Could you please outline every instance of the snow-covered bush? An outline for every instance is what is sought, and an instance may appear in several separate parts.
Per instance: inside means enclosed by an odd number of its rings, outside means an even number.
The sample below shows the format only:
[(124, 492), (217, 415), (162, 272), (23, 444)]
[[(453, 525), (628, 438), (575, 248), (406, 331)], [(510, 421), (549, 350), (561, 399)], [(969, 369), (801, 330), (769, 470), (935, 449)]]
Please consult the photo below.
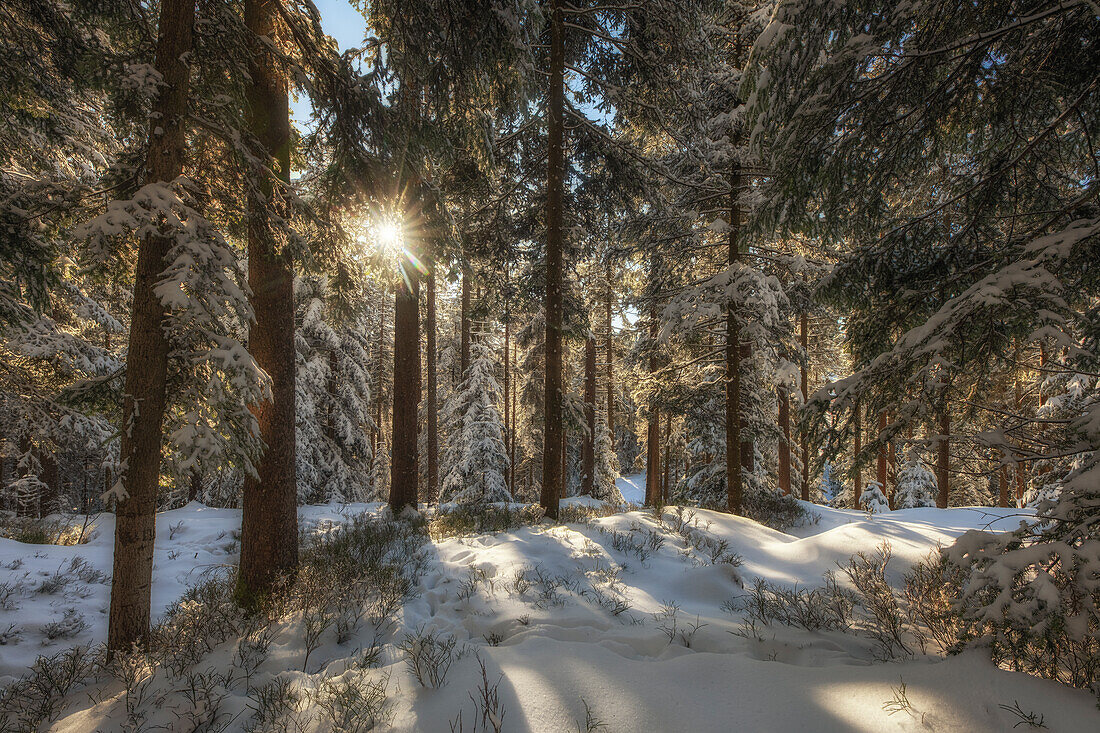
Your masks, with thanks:
[(1091, 688), (1100, 696), (1100, 462), (1090, 455), (1081, 469), (1070, 474), (1057, 501), (1044, 503), (1034, 523), (1022, 523), (1018, 531), (1002, 534), (970, 529), (945, 551), (945, 558), (966, 575), (957, 601), (963, 617), (962, 641), (989, 643), (995, 663), (1079, 687)]
[(937, 489), (935, 477), (925, 466), (917, 452), (914, 448), (909, 453), (906, 461), (898, 476), (895, 492), (895, 509), (903, 509), (935, 506)]
[(616, 482), (620, 474), (618, 458), (615, 453), (608, 428), (606, 418), (602, 411), (598, 411), (596, 422), (595, 444), (594, 448), (596, 461), (592, 493), (593, 498), (617, 505), (624, 504), (624, 499), (617, 486)]
[(487, 344), (480, 342), (472, 345), (470, 365), (465, 378), (445, 408), (444, 417), (453, 427), (453, 437), (447, 449), (444, 462), (447, 471), (442, 483), (441, 495), (444, 500), (464, 504), (511, 501), (505, 477), (508, 461), (503, 432), (503, 421), (496, 405), (500, 402), (500, 390), (494, 373), (496, 366), (493, 352)]
[(889, 507), (888, 500), (883, 492), (881, 484), (875, 481), (870, 481), (866, 488), (861, 494), (859, 503), (862, 510), (874, 513), (889, 512)]

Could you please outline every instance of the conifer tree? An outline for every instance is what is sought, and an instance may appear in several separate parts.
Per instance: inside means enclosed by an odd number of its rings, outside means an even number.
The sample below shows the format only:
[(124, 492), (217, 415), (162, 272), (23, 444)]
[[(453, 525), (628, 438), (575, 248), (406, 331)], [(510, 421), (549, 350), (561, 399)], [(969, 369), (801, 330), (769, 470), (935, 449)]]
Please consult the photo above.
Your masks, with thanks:
[(503, 423), (498, 406), (501, 399), (500, 388), (495, 375), (496, 367), (495, 356), (489, 344), (479, 341), (471, 344), (471, 359), (465, 378), (457, 388), (445, 409), (445, 416), (454, 426), (455, 433), (448, 448), (445, 463), (448, 469), (442, 485), (442, 500), (463, 504), (511, 501), (506, 479), (508, 456), (505, 449)]

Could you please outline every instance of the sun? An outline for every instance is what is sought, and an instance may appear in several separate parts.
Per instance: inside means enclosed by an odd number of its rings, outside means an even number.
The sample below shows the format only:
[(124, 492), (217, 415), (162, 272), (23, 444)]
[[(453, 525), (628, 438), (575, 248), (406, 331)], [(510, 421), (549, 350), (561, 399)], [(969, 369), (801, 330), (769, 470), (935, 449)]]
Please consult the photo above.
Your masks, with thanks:
[(401, 225), (395, 221), (384, 221), (377, 226), (375, 232), (375, 237), (380, 247), (387, 250), (396, 251), (402, 247), (404, 238)]
[(401, 253), (405, 246), (405, 235), (402, 220), (390, 215), (381, 217), (372, 222), (369, 228), (369, 241), (378, 251), (394, 257)]

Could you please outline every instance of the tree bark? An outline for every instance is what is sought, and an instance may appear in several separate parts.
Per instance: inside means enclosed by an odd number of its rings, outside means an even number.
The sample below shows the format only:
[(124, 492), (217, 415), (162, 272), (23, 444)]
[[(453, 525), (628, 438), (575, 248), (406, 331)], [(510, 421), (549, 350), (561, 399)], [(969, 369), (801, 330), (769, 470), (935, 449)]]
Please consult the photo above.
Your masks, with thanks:
[(607, 401), (607, 423), (609, 433), (613, 447), (615, 443), (614, 398), (613, 365), (613, 355), (614, 351), (613, 342), (612, 293), (610, 277), (608, 275), (606, 298), (605, 304), (607, 329), (605, 350), (606, 354), (606, 379)]
[(548, 107), (548, 146), (546, 224), (547, 228), (546, 259), (545, 340), (545, 366), (543, 478), (541, 503), (548, 517), (557, 520), (559, 513), (559, 497), (562, 490), (561, 457), (563, 452), (562, 397), (563, 256), (564, 136), (564, 25), (562, 0), (550, 0), (550, 57)]
[[(1015, 402), (1017, 414), (1023, 416), (1024, 403), (1022, 383), (1020, 371), (1021, 359), (1021, 351), (1018, 342), (1014, 341), (1014, 360), (1016, 364), (1014, 382)], [(1015, 485), (1017, 505), (1021, 505), (1025, 491), (1026, 479), (1026, 468), (1024, 463), (1018, 460), (1014, 466)]]
[(190, 472), (189, 479), (188, 502), (197, 501), (201, 495), (202, 485), (202, 477), (200, 472), (194, 467)]
[(859, 465), (860, 455), (862, 448), (862, 407), (858, 401), (855, 403), (854, 458), (855, 469), (854, 484), (854, 509), (859, 509), (862, 490), (862, 471)]
[(594, 335), (590, 334), (585, 344), (585, 392), (584, 396), (586, 420), (589, 434), (585, 435), (582, 459), (583, 484), (581, 494), (592, 496), (594, 485), (595, 455), (596, 403), (596, 344)]
[(470, 275), (469, 268), (463, 265), (461, 272), (460, 297), (460, 370), (459, 381), (464, 380), (470, 364), (470, 351), (471, 333), (470, 310), (471, 306)]
[(938, 489), (937, 504), (938, 508), (947, 508), (949, 500), (949, 464), (950, 458), (949, 453), (950, 417), (945, 399), (940, 418), (940, 430), (941, 434), (937, 442), (937, 459), (936, 476)]
[[(738, 303), (732, 297), (727, 304), (726, 343), (726, 408), (725, 412), (726, 450), (727, 506), (729, 512), (739, 515), (742, 511), (742, 473), (740, 396), (741, 392), (740, 357), (740, 328), (738, 320)], [(741, 164), (735, 161), (730, 174), (730, 221), (728, 262), (732, 272), (736, 272), (740, 259), (739, 231), (741, 227), (741, 212), (738, 198), (742, 183)]]
[(999, 480), (999, 497), (998, 506), (1004, 508), (1009, 507), (1009, 485), (1007, 473), (1007, 466), (1001, 465), (998, 470)]
[(374, 461), (378, 461), (378, 453), (382, 442), (381, 438), (383, 421), (383, 393), (385, 330), (385, 291), (383, 290), (380, 297), (379, 306), (380, 321), (377, 348), (375, 391), (375, 425), (373, 436), (372, 456)]
[(434, 270), (427, 276), (426, 317), (426, 354), (427, 388), (426, 401), (427, 423), (427, 475), (426, 500), (430, 502), (439, 500), (438, 467), (438, 383), (436, 329), (436, 299)]
[[(159, 484), (169, 345), (164, 330), (165, 307), (153, 291), (167, 265), (165, 260), (173, 241), (170, 237), (148, 236), (140, 242), (133, 291), (133, 302), (124, 390), (123, 417), (120, 446), (121, 484), (127, 496), (117, 503), (108, 638), (108, 650), (112, 653), (148, 643), (150, 627), (151, 582), (155, 533), (156, 492)], [(195, 10), (195, 0), (164, 0), (161, 4), (155, 65), (164, 83), (154, 107), (159, 116), (151, 125), (145, 170), (147, 182), (171, 182), (183, 172), (186, 143), (185, 125), (189, 93), (190, 69), (184, 56), (192, 51)]]
[(404, 272), (397, 285), (395, 296), (394, 347), (394, 374), (392, 428), (391, 482), (389, 504), (395, 516), (408, 506), (417, 508), (418, 468), (418, 450), (417, 431), (420, 394), (419, 375), (419, 326), (418, 322), (419, 280), (412, 262), (402, 261)]
[(671, 429), (672, 417), (671, 413), (666, 412), (665, 417), (665, 435), (664, 454), (662, 465), (661, 503), (664, 505), (668, 503), (669, 493), (670, 468), (671, 448)]
[(778, 416), (782, 435), (779, 447), (778, 468), (780, 490), (785, 495), (789, 495), (791, 491), (791, 457), (790, 444), (791, 438), (788, 390), (781, 386), (777, 388), (778, 405), (779, 403)]
[[(255, 320), (249, 333), (249, 349), (258, 364), (271, 378), (272, 399), (253, 406), (266, 449), (258, 464), (256, 477), (247, 476), (244, 482), (240, 558), (237, 597), (244, 607), (254, 608), (281, 575), (293, 572), (298, 562), (297, 495), (295, 469), (295, 370), (293, 272), (289, 253), (278, 251), (273, 221), (283, 215), (274, 209), (280, 196), (274, 181), (265, 176), (258, 183), (260, 202), (252, 202), (248, 218), (248, 277)], [(287, 75), (271, 52), (259, 39), (264, 37), (277, 41), (279, 26), (277, 0), (245, 0), (245, 25), (256, 38), (249, 62), (250, 84), (246, 87), (251, 132), (273, 160), (272, 176), (283, 184), (290, 184), (290, 133)]]
[[(800, 365), (800, 386), (803, 406), (807, 405), (808, 397), (808, 312), (802, 312), (800, 322), (800, 342), (803, 353), (803, 359)], [(809, 478), (810, 466), (808, 438), (806, 430), (800, 427), (800, 443), (802, 464), (801, 491), (801, 497), (803, 501), (809, 501)]]
[(653, 385), (650, 392), (648, 412), (647, 432), (646, 473), (645, 506), (660, 506), (661, 496), (660, 420), (660, 413), (657, 403), (657, 394), (656, 379), (658, 364), (656, 339), (658, 331), (658, 323), (656, 307), (650, 313), (649, 333), (651, 350), (648, 363), (649, 374)]
[[(877, 461), (877, 467), (876, 480), (881, 485), (883, 493), (887, 494), (887, 467), (888, 463), (887, 458), (887, 443), (883, 442), (879, 450)], [(887, 427), (887, 417), (885, 411), (879, 413), (878, 427), (880, 435), (880, 440)]]

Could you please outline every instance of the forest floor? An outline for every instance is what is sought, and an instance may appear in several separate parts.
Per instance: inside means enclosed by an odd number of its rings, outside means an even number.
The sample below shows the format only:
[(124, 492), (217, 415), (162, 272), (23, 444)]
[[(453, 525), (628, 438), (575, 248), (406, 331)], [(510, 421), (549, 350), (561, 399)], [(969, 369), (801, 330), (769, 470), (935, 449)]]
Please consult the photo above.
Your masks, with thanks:
[[(474, 730), (496, 718), (504, 731), (895, 731), (1010, 731), (1029, 713), (1049, 731), (1100, 730), (1095, 696), (1051, 682), (995, 668), (980, 649), (949, 657), (919, 653), (885, 662), (874, 640), (855, 631), (812, 631), (776, 624), (752, 627), (737, 605), (758, 577), (782, 587), (817, 587), (856, 551), (871, 551), (887, 540), (893, 553), (886, 578), (896, 586), (906, 568), (969, 528), (1012, 529), (1025, 517), (1011, 509), (907, 510), (878, 515), (813, 506), (819, 521), (784, 534), (743, 518), (713, 512), (631, 511), (571, 524), (544, 523), (491, 534), (454, 537), (426, 543), (423, 567), (374, 668), (354, 672), (381, 684), (386, 698), (383, 730), (434, 731)], [(96, 518), (92, 541), (78, 546), (26, 545), (0, 538), (0, 685), (25, 673), (36, 657), (105, 640), (113, 525), (109, 514)], [(235, 564), (240, 512), (192, 504), (158, 516), (153, 595), (154, 614), (159, 615), (190, 586)], [(306, 662), (300, 626), (283, 625), (255, 679), (285, 678), (308, 693), (326, 679), (348, 674), (360, 639), (340, 644), (326, 631)], [(74, 700), (59, 712), (51, 730), (122, 730), (121, 693), (105, 688)], [(419, 684), (399, 647), (402, 638), (422, 640), (434, 632), (437, 639), (454, 639), (453, 653), (440, 653), (450, 667), (438, 690)], [(307, 532), (325, 532), (360, 512), (379, 512), (379, 505), (301, 507), (300, 519)], [(227, 730), (245, 730), (251, 704), (243, 687), (220, 701)], [(629, 500), (644, 482), (634, 475), (620, 482)], [(489, 719), (482, 719), (484, 692), (496, 695)], [(332, 730), (332, 723), (310, 722), (299, 730)], [(183, 729), (178, 716), (161, 720), (168, 730)], [(150, 729), (159, 717), (155, 712), (145, 720)]]

